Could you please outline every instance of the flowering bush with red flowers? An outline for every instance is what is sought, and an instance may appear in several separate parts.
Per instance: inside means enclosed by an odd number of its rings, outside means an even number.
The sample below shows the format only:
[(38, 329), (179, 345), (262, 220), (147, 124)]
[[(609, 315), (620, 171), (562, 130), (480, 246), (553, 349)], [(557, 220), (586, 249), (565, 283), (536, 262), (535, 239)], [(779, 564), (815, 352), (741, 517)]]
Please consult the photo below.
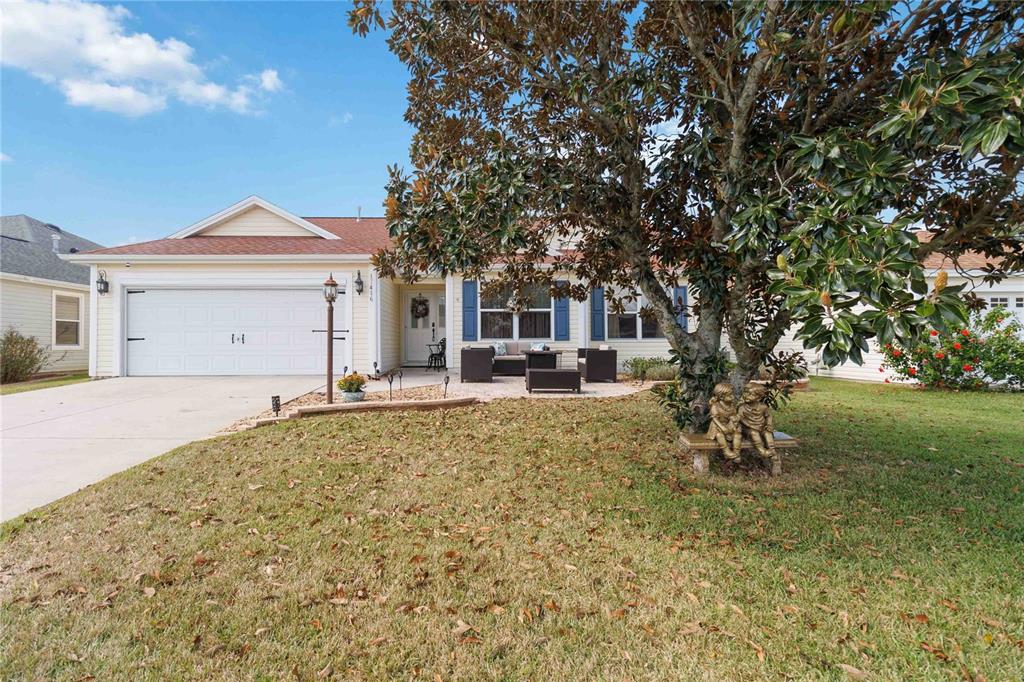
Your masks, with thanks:
[(914, 348), (903, 348), (889, 343), (882, 349), (885, 356), (882, 367), (890, 370), (900, 379), (912, 381), (926, 387), (965, 390), (979, 389), (991, 386), (1012, 390), (1021, 390), (1024, 386), (1024, 326), (1003, 307), (977, 313), (972, 317), (970, 327), (946, 332), (930, 331)]

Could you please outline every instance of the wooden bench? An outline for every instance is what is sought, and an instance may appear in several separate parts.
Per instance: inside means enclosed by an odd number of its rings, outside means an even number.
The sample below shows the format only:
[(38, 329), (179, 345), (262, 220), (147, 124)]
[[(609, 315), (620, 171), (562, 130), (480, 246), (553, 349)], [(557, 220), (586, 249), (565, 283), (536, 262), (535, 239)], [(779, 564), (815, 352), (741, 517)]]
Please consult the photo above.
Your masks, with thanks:
[[(721, 450), (720, 445), (713, 439), (708, 438), (707, 434), (693, 434), (684, 432), (680, 434), (680, 457), (692, 457), (693, 470), (696, 475), (707, 475), (709, 468), (709, 453)], [(775, 449), (778, 451), (797, 448), (799, 444), (798, 440), (780, 431), (774, 431)], [(772, 475), (781, 475), (781, 452), (779, 452), (776, 461), (772, 461)], [(753, 445), (749, 440), (743, 439), (740, 450), (754, 449)]]

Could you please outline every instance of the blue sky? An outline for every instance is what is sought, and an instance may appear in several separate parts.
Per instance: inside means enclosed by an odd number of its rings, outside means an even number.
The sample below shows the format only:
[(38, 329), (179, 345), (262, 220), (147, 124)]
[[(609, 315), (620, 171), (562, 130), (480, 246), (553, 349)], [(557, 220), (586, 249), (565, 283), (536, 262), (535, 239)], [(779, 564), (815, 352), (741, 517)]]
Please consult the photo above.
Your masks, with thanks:
[[(347, 3), (196, 3), (160, 2), (56, 9), (39, 3), (13, 19), (4, 7), (2, 82), (0, 86), (0, 202), (3, 214), (25, 213), (107, 245), (162, 237), (254, 193), (300, 215), (354, 215), (360, 205), (364, 215), (381, 215), (387, 164), (407, 165), (411, 128), (404, 122), (406, 71), (385, 45), (382, 31), (360, 39), (346, 27)], [(32, 33), (36, 25), (48, 27), (45, 33)]]

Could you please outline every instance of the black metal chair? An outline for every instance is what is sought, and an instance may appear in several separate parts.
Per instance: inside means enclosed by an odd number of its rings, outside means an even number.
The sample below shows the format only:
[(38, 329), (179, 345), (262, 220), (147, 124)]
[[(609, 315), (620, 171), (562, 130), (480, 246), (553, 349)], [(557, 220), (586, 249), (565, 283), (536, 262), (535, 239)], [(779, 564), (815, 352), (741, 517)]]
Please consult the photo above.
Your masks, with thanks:
[(442, 338), (437, 344), (428, 344), (429, 353), (427, 367), (428, 370), (433, 369), (440, 372), (446, 368), (446, 338)]

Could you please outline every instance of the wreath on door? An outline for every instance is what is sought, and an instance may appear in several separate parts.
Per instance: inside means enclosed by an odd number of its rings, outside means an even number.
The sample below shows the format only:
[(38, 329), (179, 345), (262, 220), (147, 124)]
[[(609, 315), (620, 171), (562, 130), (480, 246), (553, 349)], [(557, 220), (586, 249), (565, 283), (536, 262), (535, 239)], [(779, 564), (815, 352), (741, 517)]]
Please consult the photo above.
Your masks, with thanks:
[(429, 301), (427, 298), (420, 296), (416, 296), (411, 301), (411, 313), (414, 319), (421, 319), (429, 316)]

